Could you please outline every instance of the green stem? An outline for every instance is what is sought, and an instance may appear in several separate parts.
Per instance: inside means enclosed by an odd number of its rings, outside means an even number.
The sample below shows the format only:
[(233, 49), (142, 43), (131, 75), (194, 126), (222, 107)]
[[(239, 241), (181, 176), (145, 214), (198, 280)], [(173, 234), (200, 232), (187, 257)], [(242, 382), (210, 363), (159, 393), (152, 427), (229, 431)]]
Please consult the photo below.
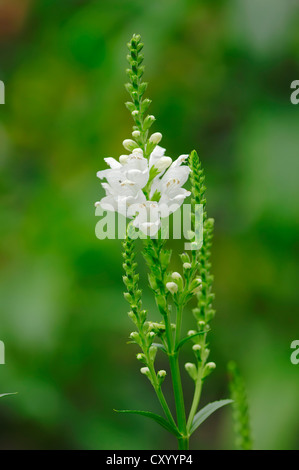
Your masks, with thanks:
[(197, 411), (200, 399), (202, 388), (202, 376), (203, 366), (199, 368), (198, 373), (198, 374), (195, 385), (195, 390), (193, 399), (190, 411), (188, 420), (187, 425), (188, 432), (191, 432), (190, 431), (194, 417)]
[(170, 365), (173, 387), (175, 402), (177, 418), (178, 426), (179, 430), (182, 435), (182, 439), (187, 439), (187, 431), (186, 422), (185, 407), (182, 387), (180, 371), (179, 367), (178, 354), (174, 349), (173, 338), (172, 339), (171, 327), (168, 314), (165, 317), (166, 334), (168, 346), (168, 354)]
[(189, 448), (189, 437), (183, 437), (179, 439), (178, 440), (178, 449), (181, 450), (188, 450)]
[(160, 386), (157, 382), (157, 379), (156, 374), (154, 368), (152, 364), (150, 364), (149, 367), (151, 375), (153, 382), (153, 386), (155, 390), (156, 394), (165, 414), (171, 424), (176, 427), (176, 424), (174, 420), (171, 412), (165, 398), (162, 390)]
[(182, 305), (179, 305), (177, 309), (177, 319), (176, 326), (175, 343), (175, 349), (180, 339), (181, 328), (182, 322), (182, 313), (183, 309)]

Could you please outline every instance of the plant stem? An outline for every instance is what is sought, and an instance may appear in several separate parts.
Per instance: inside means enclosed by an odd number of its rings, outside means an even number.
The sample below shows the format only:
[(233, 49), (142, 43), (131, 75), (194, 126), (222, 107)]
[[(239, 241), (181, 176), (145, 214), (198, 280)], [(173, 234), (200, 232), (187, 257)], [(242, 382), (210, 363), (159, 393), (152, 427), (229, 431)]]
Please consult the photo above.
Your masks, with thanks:
[(188, 420), (187, 425), (188, 432), (191, 432), (190, 431), (194, 417), (197, 411), (200, 399), (202, 387), (202, 376), (203, 366), (199, 368), (198, 373), (198, 374), (195, 385), (195, 390), (193, 399), (190, 411)]
[(153, 386), (155, 390), (156, 394), (165, 414), (168, 419), (170, 423), (176, 427), (176, 424), (174, 420), (171, 412), (165, 398), (162, 390), (160, 386), (157, 382), (157, 380), (156, 373), (152, 364), (149, 364), (149, 367), (151, 374), (153, 382)]
[(168, 346), (168, 354), (170, 365), (176, 409), (178, 428), (183, 437), (179, 441), (179, 446), (182, 445), (186, 446), (186, 442), (182, 444), (182, 441), (188, 441), (187, 432), (186, 422), (185, 407), (182, 386), (179, 366), (178, 355), (175, 351), (175, 347), (176, 343), (174, 345), (171, 330), (169, 316), (168, 314), (165, 318), (166, 334)]
[(182, 305), (179, 305), (177, 309), (177, 319), (176, 326), (175, 343), (175, 347), (176, 347), (180, 339), (181, 328), (182, 320), (182, 313), (183, 309)]

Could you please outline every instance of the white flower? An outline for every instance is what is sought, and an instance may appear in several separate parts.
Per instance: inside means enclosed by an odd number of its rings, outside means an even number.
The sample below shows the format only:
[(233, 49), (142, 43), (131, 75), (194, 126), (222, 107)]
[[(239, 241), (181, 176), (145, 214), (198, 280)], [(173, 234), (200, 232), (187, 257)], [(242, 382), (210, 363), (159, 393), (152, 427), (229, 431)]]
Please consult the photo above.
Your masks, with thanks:
[(186, 182), (189, 176), (190, 170), (189, 166), (180, 166), (187, 159), (188, 155), (181, 155), (178, 159), (174, 161), (162, 177), (154, 180), (152, 186), (150, 196), (152, 197), (156, 191), (161, 194), (161, 197), (159, 203), (165, 205), (166, 211), (165, 217), (166, 216), (175, 211), (180, 207), (186, 197), (190, 195), (191, 193), (183, 188), (182, 187)]
[(129, 207), (128, 212), (128, 216), (136, 216), (134, 219), (133, 224), (136, 228), (140, 229), (143, 233), (149, 236), (154, 236), (158, 231), (160, 227), (160, 217), (159, 206), (157, 202), (147, 201), (137, 204), (133, 204)]
[[(148, 236), (155, 236), (161, 226), (161, 217), (166, 217), (171, 213), (178, 209), (190, 192), (182, 188), (188, 178), (190, 170), (188, 166), (182, 165), (189, 155), (181, 155), (174, 163), (170, 157), (165, 156), (165, 149), (157, 145), (150, 155), (149, 159), (144, 158), (143, 151), (133, 140), (128, 139), (123, 142), (124, 147), (132, 153), (128, 155), (121, 155), (118, 161), (111, 157), (104, 159), (110, 168), (97, 173), (98, 178), (107, 180), (101, 184), (107, 194), (95, 204), (100, 206), (105, 210), (116, 211), (127, 217), (134, 218), (133, 225)], [(160, 141), (163, 136), (159, 133), (154, 133), (150, 139), (151, 144)], [(133, 136), (137, 136), (138, 131), (134, 131)]]

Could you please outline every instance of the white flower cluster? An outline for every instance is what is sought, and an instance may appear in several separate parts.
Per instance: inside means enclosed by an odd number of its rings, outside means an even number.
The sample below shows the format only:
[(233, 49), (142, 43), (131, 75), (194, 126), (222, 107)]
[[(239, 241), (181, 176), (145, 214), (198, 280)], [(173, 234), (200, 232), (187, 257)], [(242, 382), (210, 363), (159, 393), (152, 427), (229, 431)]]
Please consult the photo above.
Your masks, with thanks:
[[(137, 147), (135, 142), (131, 140), (124, 140), (123, 145), (132, 152), (128, 155), (121, 155), (118, 162), (115, 158), (105, 158), (105, 162), (111, 167), (97, 173), (98, 178), (107, 180), (101, 184), (107, 195), (95, 204), (106, 210), (118, 212), (126, 217), (133, 218), (133, 225), (146, 235), (154, 236), (160, 228), (161, 217), (166, 217), (178, 209), (190, 192), (182, 187), (188, 179), (190, 170), (187, 165), (182, 165), (189, 155), (182, 155), (174, 161), (169, 157), (165, 156), (165, 149), (156, 145), (149, 158), (145, 158), (142, 149)], [(160, 133), (151, 135), (151, 142), (159, 141), (162, 137)]]

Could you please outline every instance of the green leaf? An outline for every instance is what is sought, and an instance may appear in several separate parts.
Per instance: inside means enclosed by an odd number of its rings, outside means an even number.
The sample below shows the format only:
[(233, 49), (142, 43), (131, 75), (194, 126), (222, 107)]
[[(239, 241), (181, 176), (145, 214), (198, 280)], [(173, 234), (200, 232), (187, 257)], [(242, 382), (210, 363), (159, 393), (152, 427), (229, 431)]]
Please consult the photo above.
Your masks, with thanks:
[(8, 393), (0, 394), (0, 398), (5, 396), (14, 395), (18, 393), (19, 392), (14, 392), (12, 393)]
[(164, 345), (160, 343), (153, 343), (152, 345), (160, 349), (166, 354), (167, 354), (167, 351)]
[(203, 408), (195, 415), (191, 426), (190, 433), (191, 434), (207, 419), (210, 415), (218, 409), (224, 406), (233, 402), (233, 400), (229, 399), (223, 399), (225, 400), (221, 400), (210, 403)]
[(119, 413), (123, 413), (136, 414), (144, 416), (152, 419), (162, 426), (165, 429), (177, 437), (181, 437), (181, 436), (177, 428), (171, 424), (165, 419), (159, 415), (156, 414), (151, 412), (146, 411), (134, 410), (113, 410)]
[(200, 331), (202, 332), (198, 332), (192, 335), (188, 336), (184, 338), (177, 344), (176, 351), (177, 351), (189, 340), (193, 338), (206, 333), (206, 331)]

